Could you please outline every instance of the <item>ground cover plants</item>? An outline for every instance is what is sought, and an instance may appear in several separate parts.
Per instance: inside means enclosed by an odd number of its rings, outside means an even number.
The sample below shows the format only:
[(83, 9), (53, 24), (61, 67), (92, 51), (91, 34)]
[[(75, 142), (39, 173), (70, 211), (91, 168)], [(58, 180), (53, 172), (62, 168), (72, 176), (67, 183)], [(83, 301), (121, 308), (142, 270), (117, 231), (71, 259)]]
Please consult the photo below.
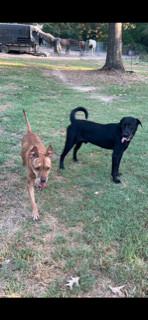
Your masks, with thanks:
[[(136, 73), (123, 75), (116, 73), (108, 74), (97, 71), (103, 64), (101, 59), (87, 60), (63, 60), (12, 58), (0, 57), (0, 179), (1, 183), (0, 194), (1, 201), (0, 212), (0, 297), (7, 297), (112, 297), (116, 296), (112, 288), (124, 286), (119, 295), (133, 297), (145, 297), (147, 293), (147, 250), (148, 246), (147, 231), (147, 220), (148, 202), (147, 198), (148, 156), (148, 147), (147, 143), (148, 125), (147, 107), (148, 95), (148, 63), (132, 64)], [(121, 162), (122, 184), (117, 185), (112, 182), (110, 174), (111, 168), (111, 151), (105, 150), (89, 144), (83, 145), (78, 154), (79, 163), (73, 164), (71, 151), (65, 159), (65, 171), (59, 171), (59, 157), (64, 147), (66, 128), (69, 124), (69, 115), (71, 110), (78, 106), (85, 106), (89, 113), (89, 120), (103, 123), (118, 122), (124, 116), (130, 115), (139, 118), (144, 128), (139, 127), (128, 149), (124, 154)], [(36, 191), (36, 198), (40, 214), (40, 221), (33, 222), (31, 216), (31, 208), (26, 188), (26, 169), (21, 164), (20, 152), (21, 148), (21, 140), (26, 130), (26, 125), (22, 111), (24, 107), (33, 131), (39, 135), (46, 146), (52, 144), (54, 153), (49, 181), (45, 189)], [(72, 290), (66, 285), (70, 277), (79, 277), (79, 286), (74, 284)], [(124, 64), (126, 70), (130, 70), (130, 61), (126, 60)], [(83, 117), (82, 113), (77, 117)]]

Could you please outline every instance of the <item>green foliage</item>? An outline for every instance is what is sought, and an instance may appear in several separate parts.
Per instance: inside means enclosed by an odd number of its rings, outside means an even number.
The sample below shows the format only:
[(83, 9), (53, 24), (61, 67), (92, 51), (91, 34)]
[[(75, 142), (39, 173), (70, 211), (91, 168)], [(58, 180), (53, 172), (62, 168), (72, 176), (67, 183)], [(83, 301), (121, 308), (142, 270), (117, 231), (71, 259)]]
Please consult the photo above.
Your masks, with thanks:
[[(108, 34), (108, 24), (106, 23), (97, 23), (99, 22), (92, 23), (88, 22), (90, 23), (44, 23), (43, 26), (43, 31), (49, 33), (53, 34), (55, 37), (68, 38), (72, 38), (80, 40), (84, 40), (93, 39), (97, 41), (106, 42), (107, 42)], [(131, 45), (136, 44), (132, 48), (134, 51), (135, 49), (138, 54), (141, 50), (146, 50), (146, 48), (148, 45), (148, 23), (123, 23), (122, 36), (122, 40), (124, 45)], [(141, 49), (139, 47), (138, 49), (138, 44), (141, 45)]]
[(53, 34), (55, 37), (66, 38), (72, 38), (80, 40), (94, 39), (98, 41), (105, 41), (107, 38), (107, 23), (44, 23), (43, 27), (43, 31), (49, 33)]
[(122, 36), (123, 44), (128, 45), (129, 43), (131, 47), (130, 48), (136, 52), (138, 54), (146, 50), (147, 50), (148, 44), (148, 23), (123, 23), (123, 27)]

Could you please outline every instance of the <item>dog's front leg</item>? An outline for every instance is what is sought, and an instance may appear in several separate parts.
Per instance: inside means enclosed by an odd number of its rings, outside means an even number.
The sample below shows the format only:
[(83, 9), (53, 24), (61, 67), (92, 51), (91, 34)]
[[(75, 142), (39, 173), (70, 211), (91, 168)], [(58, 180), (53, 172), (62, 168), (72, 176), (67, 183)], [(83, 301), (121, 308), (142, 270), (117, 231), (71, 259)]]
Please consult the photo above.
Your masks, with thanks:
[(117, 180), (118, 171), (121, 159), (123, 152), (121, 151), (114, 150), (112, 156), (112, 174), (111, 172), (113, 179), (113, 181), (116, 183), (121, 183), (121, 182), (118, 178)]
[(35, 203), (34, 188), (34, 180), (30, 180), (32, 181), (28, 181), (28, 183), (27, 187), (28, 191), (32, 206), (32, 210), (33, 218), (34, 222), (36, 220), (38, 220), (39, 214), (36, 203)]

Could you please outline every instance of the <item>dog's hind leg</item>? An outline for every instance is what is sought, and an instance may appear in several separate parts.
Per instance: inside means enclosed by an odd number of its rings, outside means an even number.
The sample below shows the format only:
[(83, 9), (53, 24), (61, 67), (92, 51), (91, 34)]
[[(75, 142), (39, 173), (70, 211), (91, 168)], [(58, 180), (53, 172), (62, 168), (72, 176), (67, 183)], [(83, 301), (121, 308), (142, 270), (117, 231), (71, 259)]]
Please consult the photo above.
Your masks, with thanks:
[(77, 152), (81, 146), (83, 142), (81, 141), (77, 143), (74, 149), (73, 156), (73, 161), (76, 162), (78, 161), (77, 156), (77, 154), (76, 156)]

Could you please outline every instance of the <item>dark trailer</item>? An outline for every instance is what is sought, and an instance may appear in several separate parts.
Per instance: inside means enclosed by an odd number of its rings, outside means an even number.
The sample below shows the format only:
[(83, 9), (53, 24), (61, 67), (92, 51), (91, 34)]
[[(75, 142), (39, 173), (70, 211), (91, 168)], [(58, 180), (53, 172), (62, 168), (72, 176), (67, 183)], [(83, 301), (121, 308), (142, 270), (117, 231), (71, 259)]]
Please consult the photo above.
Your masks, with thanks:
[(29, 25), (12, 23), (0, 23), (0, 51), (4, 53), (8, 53), (10, 51), (16, 51), (21, 52), (34, 53), (38, 52), (41, 39), (38, 33), (33, 26)]

